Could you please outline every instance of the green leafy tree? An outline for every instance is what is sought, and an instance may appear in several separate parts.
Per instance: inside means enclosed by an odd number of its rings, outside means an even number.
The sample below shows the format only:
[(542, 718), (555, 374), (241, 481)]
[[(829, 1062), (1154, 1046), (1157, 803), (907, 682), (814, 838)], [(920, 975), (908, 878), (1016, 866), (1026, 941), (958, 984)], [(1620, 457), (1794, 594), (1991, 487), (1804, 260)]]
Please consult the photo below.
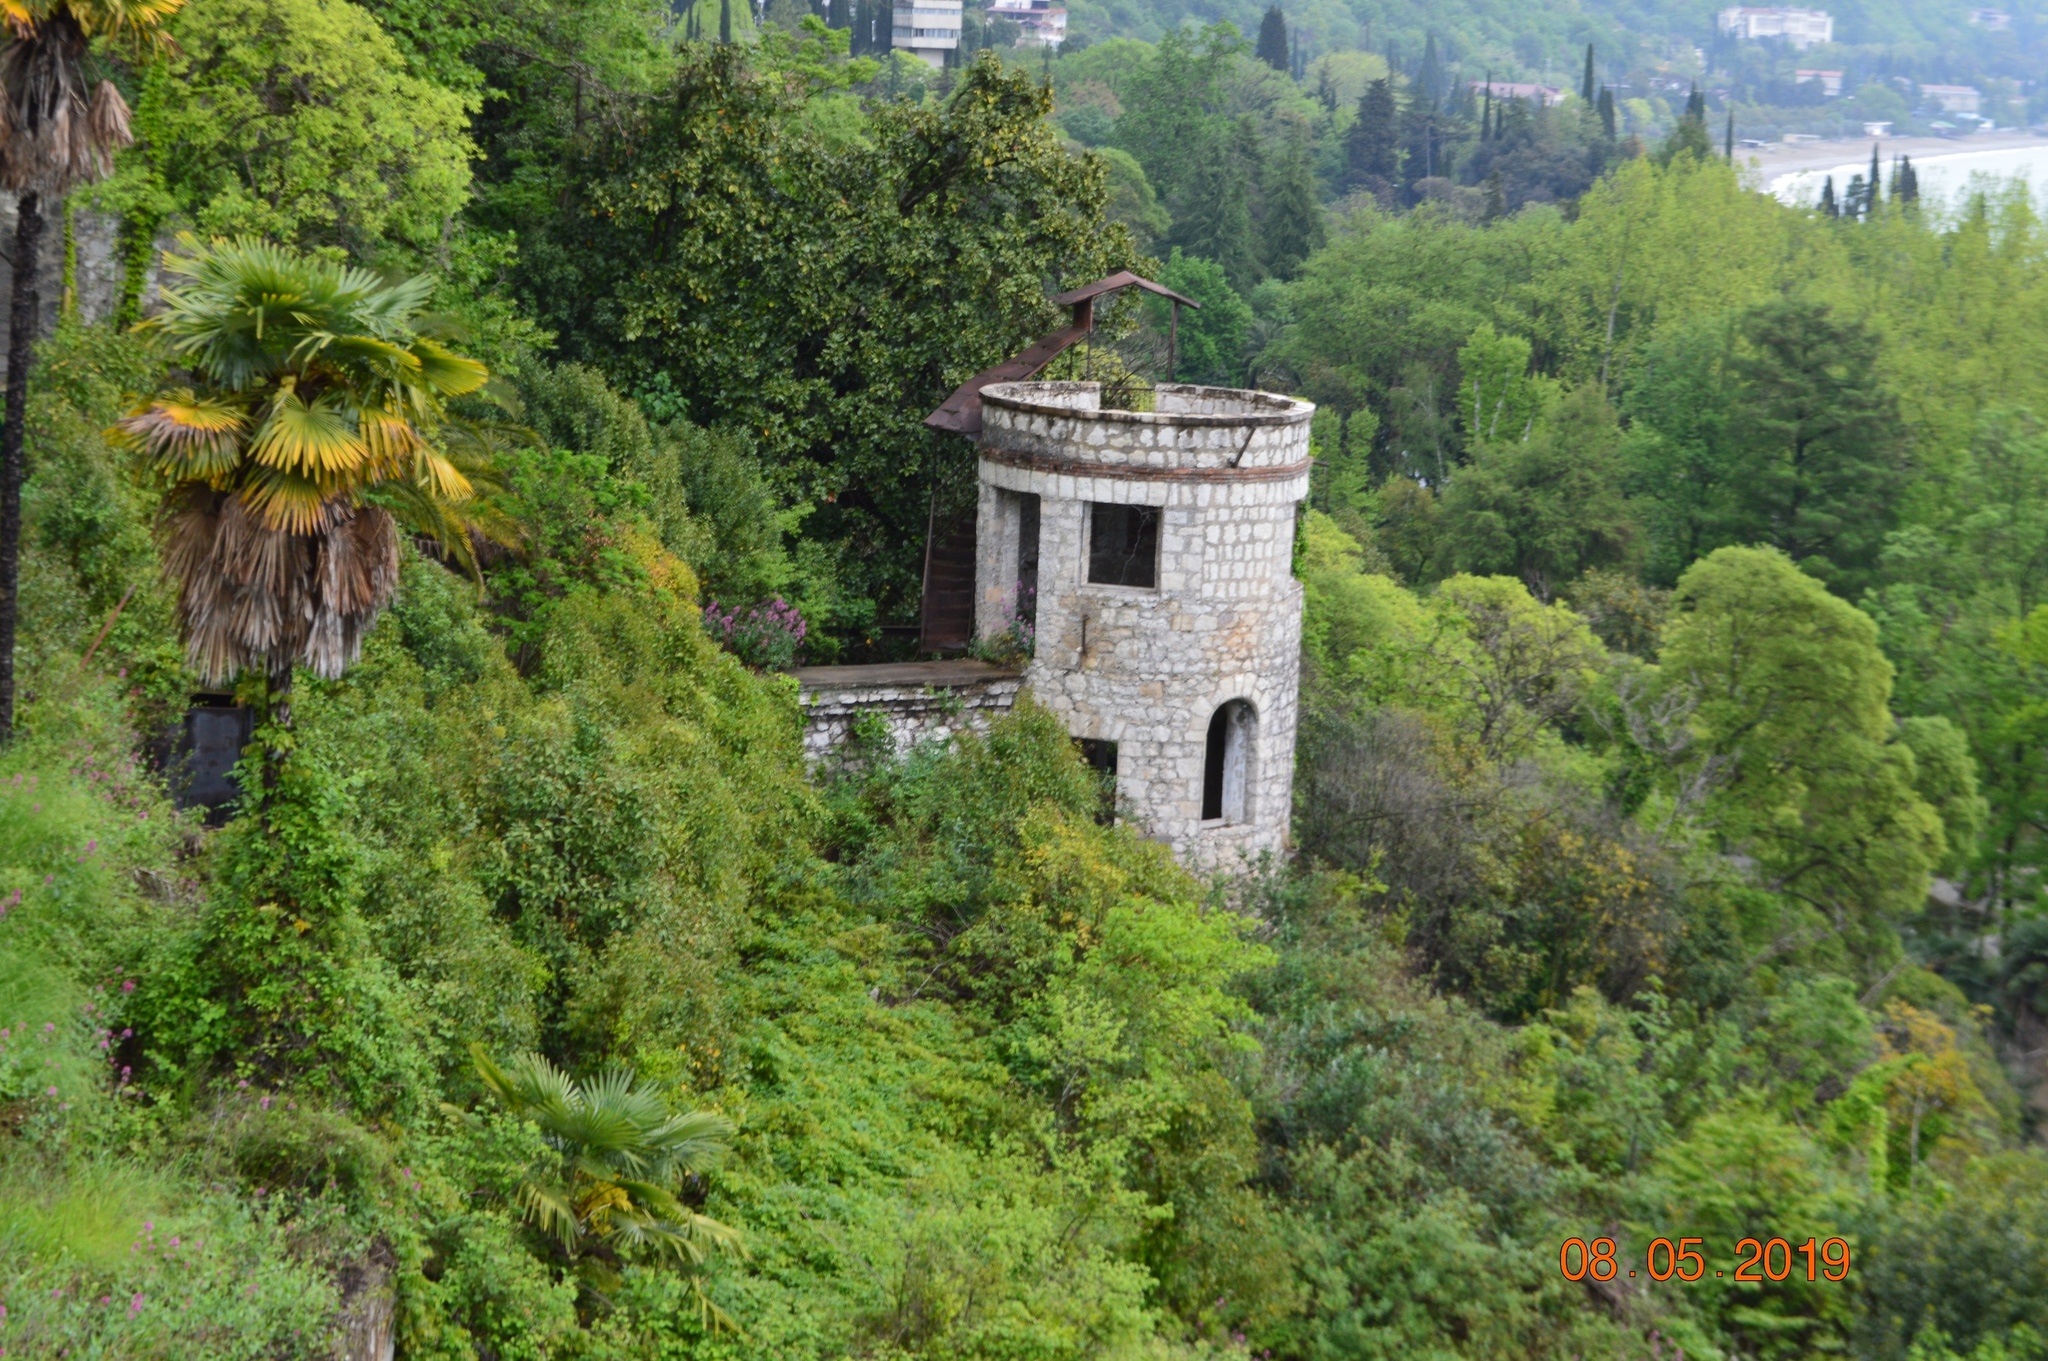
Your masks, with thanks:
[[(1177, 380), (1187, 382), (1231, 386), (1242, 380), (1244, 347), (1253, 322), (1252, 309), (1232, 287), (1221, 265), (1174, 248), (1158, 281), (1201, 304), (1199, 310), (1182, 309), (1178, 327)], [(1163, 329), (1164, 318), (1156, 318), (1155, 329)]]
[(1104, 212), (1109, 220), (1121, 223), (1130, 231), (1135, 249), (1148, 252), (1155, 241), (1166, 234), (1172, 223), (1171, 215), (1160, 202), (1140, 163), (1126, 151), (1115, 147), (1098, 147), (1091, 150), (1106, 166), (1108, 197)]
[(1944, 852), (1941, 816), (1917, 794), (1914, 754), (1899, 740), (1889, 707), (1893, 669), (1876, 646), (1876, 625), (1773, 549), (1720, 548), (1688, 569), (1678, 585), (1660, 653), (1661, 683), (1690, 713), (1683, 736), (1674, 743), (1672, 799), (1692, 806), (1727, 846), (1755, 860), (1767, 886), (1805, 910), (1767, 945), (1774, 954), (1838, 939), (1860, 966), (1876, 972), (1896, 949), (1891, 927), (1924, 899), (1928, 872)]
[(2006, 910), (2032, 898), (2031, 884), (2044, 849), (2040, 829), (2048, 823), (2048, 728), (2048, 622), (2037, 613), (2048, 596), (2048, 443), (2030, 412), (1995, 408), (1980, 418), (1965, 455), (1952, 469), (1937, 521), (1905, 526), (1888, 536), (1881, 561), (1884, 582), (1865, 595), (1865, 607), (1879, 621), (1883, 645), (1899, 670), (1899, 704), (1904, 713), (1941, 714), (1967, 734), (1988, 808), (1982, 834), (1973, 844), (1973, 889)]
[(200, 380), (200, 387), (169, 387), (121, 420), (118, 435), (168, 488), (161, 523), (165, 569), (178, 586), (177, 616), (193, 671), (212, 683), (228, 682), (250, 667), (267, 677), (277, 725), (289, 726), (289, 685), (296, 665), (333, 679), (357, 659), (364, 635), (391, 600), (398, 581), (400, 527), (431, 536), (460, 559), (471, 552), (465, 508), (488, 465), (447, 419), (446, 400), (481, 388), (487, 370), (422, 332), (421, 315), (433, 285), (423, 277), (387, 283), (366, 271), (334, 265), (254, 240), (204, 247), (188, 238), (166, 268), (183, 286), (165, 290), (164, 311), (149, 324)]
[(1905, 1200), (1884, 1216), (1882, 1237), (1859, 1254), (1860, 1289), (1869, 1306), (1859, 1314), (1858, 1351), (1881, 1361), (1900, 1361), (1931, 1353), (1915, 1344), (1937, 1329), (1954, 1355), (1977, 1357), (2026, 1357), (2040, 1354), (2044, 1338), (2037, 1302), (2048, 1289), (2048, 1161), (2035, 1150), (2007, 1152), (1970, 1163), (1946, 1195)]
[(1239, 124), (1217, 123), (1204, 128), (1204, 153), (1180, 192), (1167, 200), (1174, 222), (1168, 240), (1175, 247), (1218, 263), (1239, 293), (1248, 293), (1264, 274), (1258, 250), (1256, 211), (1264, 191), (1263, 153), (1247, 121)]
[[(508, 1115), (534, 1123), (555, 1158), (529, 1170), (514, 1195), (522, 1215), (556, 1243), (594, 1288), (615, 1289), (620, 1281), (616, 1266), (636, 1256), (664, 1256), (695, 1273), (714, 1253), (739, 1251), (741, 1240), (737, 1231), (688, 1207), (678, 1196), (684, 1179), (715, 1169), (728, 1155), (733, 1126), (725, 1117), (705, 1110), (672, 1114), (658, 1091), (638, 1081), (632, 1071), (616, 1067), (589, 1081), (575, 1080), (541, 1056), (527, 1053), (506, 1066), (493, 1061), (478, 1044), (470, 1047), (479, 1079)], [(693, 1277), (701, 1309), (715, 1310)]]
[(1658, 154), (1660, 161), (1668, 167), (1682, 156), (1689, 155), (1695, 163), (1704, 163), (1713, 157), (1712, 139), (1706, 125), (1706, 109), (1704, 97), (1695, 85), (1689, 96), (1685, 109)]
[(29, 378), (40, 321), (38, 283), (46, 203), (60, 206), (75, 187), (107, 177), (115, 151), (132, 143), (129, 109), (112, 80), (87, 74), (101, 65), (95, 50), (156, 54), (168, 46), (164, 28), (182, 0), (6, 0), (0, 11), (8, 28), (0, 47), (0, 187), (16, 195), (4, 426), (0, 426), (0, 744), (12, 736), (15, 705), (14, 661), (18, 623), (22, 485), (26, 474), (24, 446)]
[(1469, 462), (1455, 473), (1443, 498), (1444, 533), (1458, 571), (1516, 576), (1545, 599), (1593, 568), (1630, 567), (1639, 559), (1641, 534), (1635, 512), (1622, 490), (1619, 431), (1612, 411), (1596, 386), (1586, 385), (1568, 392), (1550, 411), (1533, 418), (1527, 436), (1480, 444)]
[(1116, 123), (1116, 143), (1139, 159), (1163, 201), (1172, 204), (1185, 201), (1195, 180), (1205, 172), (1221, 117), (1224, 75), (1241, 44), (1234, 31), (1220, 26), (1198, 33), (1178, 28), (1164, 35), (1146, 60), (1125, 79), (1119, 95), (1125, 111)]
[(1730, 322), (1718, 317), (1671, 330), (1646, 350), (1621, 402), (1632, 424), (1624, 445), (1625, 485), (1635, 497), (1647, 531), (1645, 570), (1649, 580), (1664, 586), (1674, 584), (1685, 568), (1708, 552), (1744, 536), (1738, 521), (1738, 471), (1730, 424), (1738, 412), (1728, 361), (1733, 344)]
[(1523, 336), (1499, 333), (1490, 321), (1478, 326), (1457, 354), (1459, 371), (1458, 410), (1469, 446), (1527, 440), (1544, 408), (1548, 394), (1546, 382), (1530, 372), (1532, 348)]
[(956, 384), (1057, 326), (1045, 284), (1081, 284), (1134, 262), (1127, 231), (1102, 219), (1108, 192), (1101, 160), (1066, 153), (1048, 119), (1050, 91), (992, 56), (977, 59), (945, 102), (880, 108), (861, 144), (834, 146), (796, 117), (804, 92), (764, 63), (772, 56), (740, 44), (682, 50), (675, 78), (658, 97), (629, 101), (578, 146), (562, 210), (523, 247), (517, 285), (572, 359), (592, 363), (628, 392), (668, 383), (673, 415), (749, 430), (780, 499), (812, 508), (804, 527), (821, 593), (838, 601), (821, 629), (855, 641), (914, 610), (933, 485), (968, 468), (969, 446), (919, 424)]
[(466, 200), (476, 148), (468, 136), (466, 98), (409, 73), (404, 55), (370, 12), (346, 0), (199, 0), (185, 10), (175, 29), (181, 52), (147, 78), (137, 109), (137, 130), (151, 148), (143, 183), (126, 190), (145, 214), (183, 213), (207, 235), (257, 235), (364, 255), (390, 239), (421, 247), (438, 241)]
[[(1828, 1165), (1821, 1150), (1801, 1128), (1745, 1103), (1733, 1103), (1700, 1120), (1686, 1139), (1667, 1150), (1657, 1162), (1658, 1179), (1669, 1198), (1663, 1213), (1684, 1218), (1706, 1241), (1705, 1250), (1725, 1255), (1740, 1238), (1782, 1238), (1794, 1244), (1833, 1237), (1842, 1230)], [(1782, 1282), (1742, 1283), (1730, 1271), (1724, 1276), (1707, 1275), (1702, 1282), (1707, 1311), (1754, 1356), (1787, 1358), (1840, 1349), (1852, 1318), (1842, 1287), (1827, 1281), (1807, 1282), (1801, 1270)]]

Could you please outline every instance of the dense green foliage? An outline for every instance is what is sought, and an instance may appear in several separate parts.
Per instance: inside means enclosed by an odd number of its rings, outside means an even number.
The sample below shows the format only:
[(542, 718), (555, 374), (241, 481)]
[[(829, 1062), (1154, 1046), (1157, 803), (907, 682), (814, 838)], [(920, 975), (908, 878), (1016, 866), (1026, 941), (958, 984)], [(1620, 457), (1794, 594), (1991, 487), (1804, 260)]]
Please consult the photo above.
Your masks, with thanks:
[[(493, 382), (444, 392), (475, 486), (464, 544), (407, 542), (396, 594), (337, 679), (299, 674), (293, 725), (262, 730), (218, 826), (172, 806), (162, 768), (189, 690), (157, 478), (105, 433), (145, 395), (192, 385), (156, 331), (63, 321), (33, 376), (20, 726), (0, 762), (0, 1342), (10, 1355), (316, 1357), (388, 1299), (402, 1357), (1040, 1359), (1745, 1357), (2011, 1361), (2048, 1356), (2048, 1068), (2048, 756), (2048, 237), (2023, 196), (1991, 194), (1953, 218), (1888, 198), (1862, 219), (1786, 209), (1643, 113), (1471, 99), (1451, 83), (1482, 37), (1306, 59), (1270, 24), (1256, 51), (1223, 28), (1093, 42), (1035, 68), (992, 55), (936, 73), (786, 7), (446, 6), (407, 0), (193, 0), (179, 20), (180, 55), (139, 90), (136, 147), (100, 194), (136, 240), (165, 227), (244, 232), (437, 289), (406, 330), (488, 364)], [(1294, 858), (1206, 884), (1103, 812), (1102, 790), (1053, 716), (1029, 703), (981, 733), (897, 752), (865, 725), (842, 760), (807, 771), (787, 654), (734, 645), (733, 618), (808, 620), (807, 660), (873, 658), (915, 610), (926, 525), (972, 502), (967, 448), (918, 424), (954, 384), (1056, 323), (1050, 292), (1130, 264), (1199, 301), (1176, 331), (1181, 377), (1297, 390), (1323, 404), (1295, 567), (1308, 592)], [(1568, 1281), (1562, 1241), (1701, 1236), (1717, 1270), (1745, 1235), (1850, 1243), (1848, 1281)], [(1151, 301), (1103, 314), (1096, 373), (1156, 376), (1171, 312)], [(1563, 12), (1471, 18), (1491, 43), (1591, 19)]]

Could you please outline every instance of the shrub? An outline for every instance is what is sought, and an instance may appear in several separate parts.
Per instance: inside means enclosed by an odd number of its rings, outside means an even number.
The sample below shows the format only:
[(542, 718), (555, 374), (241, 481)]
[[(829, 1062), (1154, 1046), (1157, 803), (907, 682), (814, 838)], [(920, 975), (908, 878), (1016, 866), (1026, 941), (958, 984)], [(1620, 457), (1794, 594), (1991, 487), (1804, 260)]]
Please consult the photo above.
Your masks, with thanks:
[(793, 666), (806, 636), (807, 627), (799, 610), (779, 596), (770, 601), (743, 610), (737, 607), (723, 610), (715, 599), (706, 603), (703, 614), (706, 632), (749, 666), (761, 670), (785, 670)]

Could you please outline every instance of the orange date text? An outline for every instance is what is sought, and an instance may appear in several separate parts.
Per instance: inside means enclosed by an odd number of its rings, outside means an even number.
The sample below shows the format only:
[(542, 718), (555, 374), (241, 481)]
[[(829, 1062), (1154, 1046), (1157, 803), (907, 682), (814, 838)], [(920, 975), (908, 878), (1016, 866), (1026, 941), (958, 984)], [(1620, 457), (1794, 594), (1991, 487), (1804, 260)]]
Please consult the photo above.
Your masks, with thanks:
[(1690, 1283), (1716, 1277), (1742, 1283), (1782, 1282), (1791, 1279), (1845, 1281), (1851, 1266), (1851, 1248), (1841, 1237), (1795, 1243), (1779, 1237), (1740, 1239), (1734, 1246), (1732, 1259), (1712, 1261), (1703, 1237), (1657, 1238), (1650, 1240), (1639, 1263), (1619, 1256), (1616, 1241), (1605, 1236), (1588, 1241), (1576, 1237), (1565, 1240), (1559, 1251), (1559, 1269), (1567, 1279), (1604, 1281), (1643, 1277), (1662, 1282), (1674, 1279)]

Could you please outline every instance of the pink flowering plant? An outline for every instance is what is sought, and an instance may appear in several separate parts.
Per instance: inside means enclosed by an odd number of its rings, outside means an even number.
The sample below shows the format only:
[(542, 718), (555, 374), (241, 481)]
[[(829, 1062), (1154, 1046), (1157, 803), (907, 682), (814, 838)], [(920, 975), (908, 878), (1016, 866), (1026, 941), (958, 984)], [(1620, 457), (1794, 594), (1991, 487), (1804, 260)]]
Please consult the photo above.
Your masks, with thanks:
[(715, 599), (704, 604), (703, 624), (712, 638), (750, 667), (765, 671), (781, 671), (794, 666), (807, 632), (807, 625), (798, 609), (779, 596), (769, 601), (749, 607), (722, 607)]

